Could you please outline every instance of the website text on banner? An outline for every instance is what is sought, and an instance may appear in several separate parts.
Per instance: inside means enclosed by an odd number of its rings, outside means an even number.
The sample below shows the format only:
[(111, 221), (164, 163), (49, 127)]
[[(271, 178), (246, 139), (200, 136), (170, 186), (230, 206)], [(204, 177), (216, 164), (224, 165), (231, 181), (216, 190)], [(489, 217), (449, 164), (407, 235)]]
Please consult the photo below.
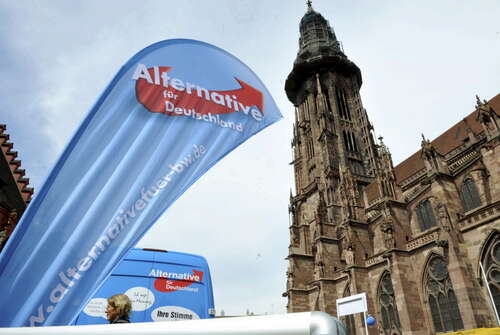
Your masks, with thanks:
[(159, 42), (146, 48), (133, 57), (123, 66), (83, 121), (24, 215), (0, 257), (0, 326), (69, 325), (118, 262), (158, 218), (183, 192), (212, 166), (245, 140), (281, 118), (278, 108), (264, 85), (250, 69), (235, 57), (221, 49), (199, 41), (179, 39)]

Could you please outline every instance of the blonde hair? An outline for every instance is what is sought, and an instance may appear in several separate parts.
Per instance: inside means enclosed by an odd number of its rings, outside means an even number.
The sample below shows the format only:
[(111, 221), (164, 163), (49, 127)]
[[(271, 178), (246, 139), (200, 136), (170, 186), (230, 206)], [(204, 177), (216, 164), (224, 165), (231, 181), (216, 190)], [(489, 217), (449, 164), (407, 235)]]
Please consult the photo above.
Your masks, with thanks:
[(127, 295), (123, 294), (117, 294), (108, 298), (108, 304), (111, 306), (115, 309), (116, 309), (119, 314), (119, 316), (129, 318), (131, 310), (132, 310), (132, 305), (131, 301)]

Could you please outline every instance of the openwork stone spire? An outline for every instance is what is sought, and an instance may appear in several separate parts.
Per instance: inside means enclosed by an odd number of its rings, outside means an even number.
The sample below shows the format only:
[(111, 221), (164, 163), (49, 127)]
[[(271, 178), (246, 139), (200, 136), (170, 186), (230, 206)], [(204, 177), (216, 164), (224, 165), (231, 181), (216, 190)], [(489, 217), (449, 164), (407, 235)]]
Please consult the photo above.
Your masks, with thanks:
[(318, 69), (330, 68), (342, 73), (355, 75), (358, 86), (361, 86), (362, 79), (359, 68), (347, 58), (343, 51), (334, 31), (327, 20), (319, 13), (313, 9), (311, 1), (307, 1), (308, 6), (307, 11), (301, 19), (299, 27), (300, 34), (299, 41), (299, 49), (295, 60), (293, 69), (288, 78), (285, 87), (289, 99), (297, 106), (296, 95), (298, 87), (312, 74), (316, 73)]
[(316, 57), (320, 55), (328, 55), (343, 54), (334, 32), (325, 18), (313, 9), (311, 3), (308, 1), (308, 8), (306, 13), (301, 20), (300, 25), (300, 29), (299, 50), (297, 58), (295, 62), (307, 61), (310, 57)]

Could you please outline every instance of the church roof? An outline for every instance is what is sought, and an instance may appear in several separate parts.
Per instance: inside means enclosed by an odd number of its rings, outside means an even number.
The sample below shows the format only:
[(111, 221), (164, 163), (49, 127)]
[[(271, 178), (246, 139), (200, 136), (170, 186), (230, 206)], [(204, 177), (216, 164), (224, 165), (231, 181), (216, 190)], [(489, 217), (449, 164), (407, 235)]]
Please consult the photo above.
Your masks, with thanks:
[[(468, 128), (477, 136), (484, 131), (481, 125), (476, 119), (476, 111), (474, 111), (458, 122), (431, 142), (434, 147), (440, 154), (445, 155), (462, 145), (468, 136)], [(398, 184), (409, 177), (413, 175), (424, 168), (424, 163), (421, 157), (421, 150), (419, 150), (396, 166), (394, 170), (396, 177), (396, 183)], [(500, 112), (500, 93), (489, 101), (489, 105), (498, 113)]]
[[(469, 130), (473, 132), (476, 136), (480, 134), (484, 131), (481, 125), (476, 119), (477, 111), (475, 110), (440, 135), (431, 142), (434, 148), (442, 155), (446, 155), (464, 144), (469, 135)], [(425, 168), (424, 163), (421, 157), (421, 150), (418, 150), (395, 167), (394, 171), (396, 179), (396, 185), (401, 183)], [(366, 191), (367, 197), (369, 202), (378, 198), (381, 196), (378, 184), (373, 182), (367, 186)], [(500, 93), (487, 102), (497, 114), (500, 112)]]

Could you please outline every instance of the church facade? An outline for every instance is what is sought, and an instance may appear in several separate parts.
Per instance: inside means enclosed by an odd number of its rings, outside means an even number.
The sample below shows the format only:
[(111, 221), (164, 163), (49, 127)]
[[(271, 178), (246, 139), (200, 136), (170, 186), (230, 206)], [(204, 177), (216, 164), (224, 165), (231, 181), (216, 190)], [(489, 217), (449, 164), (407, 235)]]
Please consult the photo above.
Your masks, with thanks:
[[(370, 334), (431, 334), (456, 330), (497, 326), (497, 313), (500, 309), (500, 145), (500, 94), (488, 101), (477, 98), (475, 110), (432, 141), (423, 137), (421, 148), (398, 166), (393, 166), (390, 152), (381, 138), (376, 142), (373, 137), (373, 127), (363, 106), (359, 92), (362, 82), (361, 71), (344, 53), (328, 21), (310, 6), (300, 23), (299, 52), (285, 84), (286, 95), (296, 108), (292, 144), (294, 155), (295, 193), (290, 195), (290, 238), (286, 292), (288, 312), (319, 310), (336, 315), (336, 299), (364, 292), (368, 298), (368, 312), (377, 319), (376, 325), (369, 328)], [(362, 313), (342, 318), (352, 334), (364, 334), (365, 325)]]

